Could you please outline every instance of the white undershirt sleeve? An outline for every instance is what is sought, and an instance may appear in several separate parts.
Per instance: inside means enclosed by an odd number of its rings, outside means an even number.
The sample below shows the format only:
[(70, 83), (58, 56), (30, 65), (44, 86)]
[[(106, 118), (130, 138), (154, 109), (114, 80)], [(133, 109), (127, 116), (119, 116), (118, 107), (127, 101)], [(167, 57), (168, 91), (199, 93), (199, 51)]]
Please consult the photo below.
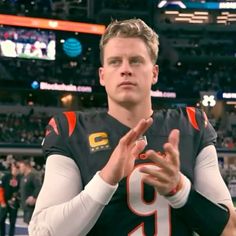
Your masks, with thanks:
[[(227, 206), (233, 207), (232, 200), (228, 188), (224, 182), (219, 170), (218, 159), (216, 150), (213, 145), (209, 145), (202, 149), (198, 155), (196, 159), (196, 164), (194, 170), (194, 188), (203, 195), (207, 198), (213, 202), (225, 204)], [(187, 201), (190, 191), (191, 184), (189, 180), (183, 174), (183, 188), (178, 192), (174, 195), (170, 197), (166, 197), (170, 205), (174, 208), (179, 208), (183, 206)]]
[(208, 198), (214, 202), (233, 206), (232, 200), (228, 189), (220, 173), (219, 169), (217, 153), (215, 148), (213, 145), (209, 145), (202, 149), (200, 153), (198, 154), (194, 171), (194, 185), (195, 189)]
[[(45, 176), (43, 185), (37, 200), (35, 210), (29, 226), (29, 236), (82, 236), (87, 234), (94, 225), (99, 217), (104, 207), (110, 200), (118, 186), (111, 186), (102, 180), (98, 173), (94, 176), (90, 182), (86, 185), (84, 191), (82, 185), (80, 171), (74, 161), (68, 157), (57, 155), (52, 155), (47, 159)], [(215, 202), (232, 205), (231, 196), (223, 180), (219, 171), (217, 154), (214, 145), (209, 145), (202, 150), (197, 157), (194, 172), (194, 185), (195, 189), (211, 200)]]
[(94, 225), (99, 217), (104, 207), (110, 200), (118, 186), (112, 186), (103, 181), (98, 172), (85, 187), (83, 191), (81, 179), (80, 171), (74, 161), (67, 157), (59, 155), (52, 155), (48, 157), (46, 164), (46, 168), (43, 186), (39, 194), (36, 205), (29, 227), (29, 236), (82, 236), (87, 234)]

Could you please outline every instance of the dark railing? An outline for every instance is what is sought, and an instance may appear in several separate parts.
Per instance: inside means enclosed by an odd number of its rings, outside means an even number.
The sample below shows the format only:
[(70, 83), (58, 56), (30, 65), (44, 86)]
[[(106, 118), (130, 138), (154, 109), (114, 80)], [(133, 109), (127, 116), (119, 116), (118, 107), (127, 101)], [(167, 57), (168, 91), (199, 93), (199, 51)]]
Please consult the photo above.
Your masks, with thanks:
[(12, 144), (0, 143), (0, 155), (6, 155), (11, 154), (16, 156), (18, 155), (35, 156), (42, 156), (42, 150), (41, 145), (37, 144), (21, 144), (23, 143), (16, 144)]

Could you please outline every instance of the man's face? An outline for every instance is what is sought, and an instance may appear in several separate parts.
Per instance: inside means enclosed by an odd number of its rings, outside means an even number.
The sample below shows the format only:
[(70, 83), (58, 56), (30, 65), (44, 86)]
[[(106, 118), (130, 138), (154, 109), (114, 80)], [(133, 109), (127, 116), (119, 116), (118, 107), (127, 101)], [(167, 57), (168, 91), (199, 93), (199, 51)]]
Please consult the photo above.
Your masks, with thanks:
[(18, 165), (16, 165), (12, 164), (11, 167), (11, 172), (13, 176), (17, 176), (19, 174), (19, 170)]
[(25, 163), (21, 162), (18, 163), (19, 170), (21, 174), (24, 174), (26, 170), (26, 166)]
[(109, 104), (122, 104), (126, 106), (133, 105), (140, 103), (145, 104), (145, 101), (150, 101), (150, 92), (152, 84), (156, 83), (158, 74), (158, 65), (153, 65), (145, 43), (139, 38), (127, 38), (117, 37), (109, 40), (104, 49), (104, 65), (99, 69), (100, 83), (103, 87), (104, 85), (108, 96)]

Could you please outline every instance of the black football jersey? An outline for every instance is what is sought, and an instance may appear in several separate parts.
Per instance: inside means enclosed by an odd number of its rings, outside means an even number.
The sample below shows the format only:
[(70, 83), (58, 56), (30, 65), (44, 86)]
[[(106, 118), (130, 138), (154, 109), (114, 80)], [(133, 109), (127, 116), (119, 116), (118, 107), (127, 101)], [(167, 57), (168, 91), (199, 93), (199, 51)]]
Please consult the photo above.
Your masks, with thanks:
[[(88, 235), (93, 236), (101, 235), (106, 236), (164, 236), (190, 236), (193, 232), (168, 204), (165, 198), (157, 193), (154, 188), (143, 183), (141, 174), (138, 169), (144, 165), (155, 166), (148, 160), (142, 159), (140, 154), (140, 158), (136, 160), (133, 172), (126, 178), (121, 181), (117, 190), (109, 203), (104, 209), (98, 220)], [(82, 181), (84, 186), (89, 182), (96, 172), (103, 168), (119, 141), (130, 129), (105, 112), (82, 113), (84, 112), (65, 112), (52, 118), (47, 128), (43, 148), (45, 155), (48, 156), (52, 154), (61, 154), (73, 159), (80, 169)], [(194, 182), (193, 175), (196, 158), (200, 151), (206, 146), (214, 143), (216, 139), (216, 134), (213, 128), (208, 121), (204, 112), (198, 109), (191, 107), (186, 108), (161, 110), (154, 112), (152, 116), (154, 121), (151, 127), (146, 131), (147, 145), (144, 151), (150, 149), (162, 152), (164, 143), (167, 142), (168, 136), (172, 129), (180, 129), (180, 141), (179, 146), (180, 154), (181, 172), (189, 178), (191, 182)]]

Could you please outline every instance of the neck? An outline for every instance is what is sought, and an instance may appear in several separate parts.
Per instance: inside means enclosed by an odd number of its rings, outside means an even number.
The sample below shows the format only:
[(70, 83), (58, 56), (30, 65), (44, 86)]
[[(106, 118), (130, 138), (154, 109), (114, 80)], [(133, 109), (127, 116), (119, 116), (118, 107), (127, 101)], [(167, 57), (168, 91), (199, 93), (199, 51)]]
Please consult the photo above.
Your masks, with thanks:
[(150, 102), (149, 107), (146, 103), (145, 106), (139, 106), (141, 105), (135, 106), (126, 107), (124, 106), (109, 106), (108, 114), (115, 118), (116, 119), (123, 124), (131, 128), (135, 126), (141, 119), (146, 119), (150, 117), (152, 115), (153, 111)]

